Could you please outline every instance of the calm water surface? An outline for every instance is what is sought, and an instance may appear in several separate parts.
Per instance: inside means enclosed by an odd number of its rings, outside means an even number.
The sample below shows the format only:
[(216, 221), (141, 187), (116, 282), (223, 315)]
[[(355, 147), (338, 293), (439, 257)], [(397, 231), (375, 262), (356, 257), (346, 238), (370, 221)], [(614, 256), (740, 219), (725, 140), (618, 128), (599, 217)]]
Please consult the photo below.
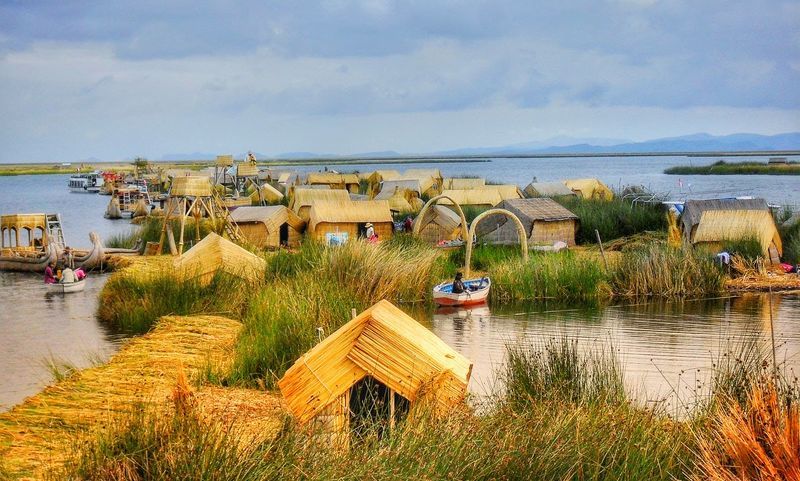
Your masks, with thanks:
[[(766, 296), (749, 296), (737, 299), (566, 310), (539, 306), (427, 312), (419, 316), (436, 334), (475, 363), (470, 389), (477, 393), (487, 392), (497, 384), (493, 372), (504, 363), (504, 346), (510, 342), (537, 342), (566, 334), (581, 338), (583, 346), (612, 342), (624, 363), (629, 387), (651, 400), (669, 397), (673, 391), (691, 392), (697, 380), (704, 381), (713, 360), (724, 349), (728, 339), (766, 336), (769, 332), (768, 302)], [(66, 296), (47, 294), (38, 275), (0, 272), (0, 412), (7, 409), (40, 390), (51, 378), (44, 361), (54, 359), (83, 367), (107, 357), (118, 349), (122, 338), (95, 319), (97, 296), (107, 276), (93, 274), (85, 292)], [(511, 159), (482, 163), (417, 164), (404, 166), (388, 164), (383, 168), (440, 168), (445, 176), (474, 175), (525, 186), (535, 175), (541, 182), (569, 177), (598, 177), (611, 186), (640, 184), (678, 199), (744, 195), (762, 196), (774, 203), (800, 205), (800, 179), (789, 176), (682, 176), (683, 189), (677, 185), (678, 177), (661, 174), (665, 167), (689, 163), (706, 164), (717, 159), (664, 158), (619, 159)], [(79, 247), (89, 247), (88, 232), (97, 231), (103, 239), (132, 229), (127, 220), (110, 221), (102, 218), (109, 196), (70, 193), (66, 187), (68, 175), (0, 177), (0, 214), (31, 212), (61, 212), (67, 244)], [(800, 296), (774, 296), (773, 312), (780, 357), (789, 370), (800, 371)], [(349, 170), (375, 170), (375, 165), (338, 167)]]

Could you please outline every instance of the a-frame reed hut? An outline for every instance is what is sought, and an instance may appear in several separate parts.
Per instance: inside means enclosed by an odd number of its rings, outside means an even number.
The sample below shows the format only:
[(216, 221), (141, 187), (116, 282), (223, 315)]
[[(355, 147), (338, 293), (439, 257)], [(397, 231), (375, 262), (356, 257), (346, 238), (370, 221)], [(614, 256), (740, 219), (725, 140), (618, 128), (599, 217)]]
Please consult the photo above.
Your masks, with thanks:
[[(364, 410), (382, 412), (386, 427), (392, 429), (403, 414), (422, 409), (435, 415), (442, 415), (464, 399), (471, 373), (472, 363), (446, 344), (429, 330), (388, 301), (383, 300), (364, 311), (318, 344), (296, 361), (278, 382), (288, 408), (300, 425), (309, 427), (311, 431), (327, 435), (335, 447), (348, 448), (350, 436)], [(381, 387), (380, 396), (367, 406), (359, 402), (359, 386), (368, 382)]]
[(609, 188), (599, 180), (595, 178), (587, 178), (585, 179), (575, 179), (565, 180), (563, 183), (577, 195), (585, 199), (606, 200), (612, 200), (614, 196), (610, 188)]
[(284, 199), (284, 194), (268, 183), (263, 183), (259, 188), (251, 193), (249, 197), (251, 204), (274, 204), (279, 203)]
[(300, 218), (307, 222), (309, 221), (311, 208), (315, 203), (322, 202), (344, 203), (350, 201), (349, 192), (342, 189), (323, 189), (301, 188), (299, 187), (294, 189), (294, 193), (291, 199), (289, 206)]
[(523, 191), (524, 195), (529, 198), (540, 197), (574, 196), (577, 195), (562, 182), (532, 182), (527, 185)]
[(427, 242), (435, 244), (442, 241), (449, 241), (466, 237), (462, 231), (460, 217), (450, 208), (438, 204), (430, 206), (425, 213), (424, 218), (417, 217), (414, 221), (415, 224), (420, 223), (419, 237)]
[(378, 200), (387, 200), (398, 190), (402, 191), (406, 196), (420, 197), (422, 191), (422, 187), (418, 179), (407, 179), (405, 180), (400, 180), (384, 181), (381, 186), (381, 190), (374, 198)]
[(267, 248), (277, 248), (281, 246), (296, 247), (302, 242), (302, 234), (307, 224), (292, 211), (281, 204), (276, 206), (265, 206), (239, 207), (231, 212), (231, 216), (238, 226), (245, 239), (254, 246), (262, 249)]
[(475, 208), (488, 209), (500, 203), (503, 199), (497, 190), (470, 189), (468, 190), (445, 190), (442, 195), (447, 197), (440, 200), (440, 204), (451, 206), (452, 204), (451, 199), (457, 203), (462, 207), (471, 207)]
[[(575, 246), (575, 238), (578, 227), (578, 217), (570, 211), (550, 198), (532, 198), (530, 199), (511, 199), (501, 202), (497, 207), (507, 210), (517, 216), (523, 224), (529, 245), (551, 245), (555, 242), (560, 241), (565, 243), (569, 246)], [(495, 244), (511, 244), (515, 245), (519, 242), (517, 228), (506, 216), (493, 215), (478, 226), (478, 234), (482, 241)]]
[(762, 248), (762, 254), (773, 263), (778, 263), (782, 254), (782, 242), (772, 214), (765, 199), (711, 199), (709, 200), (690, 200), (686, 202), (680, 220), (685, 241), (694, 245), (703, 245), (713, 250), (722, 250), (726, 241), (756, 240)]
[(395, 170), (376, 170), (367, 177), (367, 181), (369, 186), (369, 195), (374, 196), (380, 192), (382, 183), (388, 181), (395, 180), (401, 177), (401, 174)]
[(344, 189), (351, 193), (358, 193), (360, 182), (357, 174), (343, 174), (328, 172), (322, 173), (308, 173), (306, 180), (306, 184), (313, 186), (327, 186), (331, 189)]
[(415, 179), (419, 180), (421, 188), (420, 193), (431, 197), (440, 194), (443, 189), (443, 178), (439, 169), (408, 169), (399, 178), (393, 180), (404, 180)]
[(481, 178), (445, 178), (443, 180), (444, 190), (460, 190), (471, 189), (481, 187), (485, 185), (485, 179)]
[(266, 260), (252, 253), (230, 241), (214, 233), (210, 233), (190, 249), (173, 261), (173, 266), (180, 277), (186, 279), (199, 279), (201, 283), (208, 283), (219, 270), (226, 273), (255, 283), (263, 280), (266, 270)]
[(393, 232), (393, 218), (387, 201), (369, 201), (351, 202), (348, 197), (346, 201), (320, 202), (315, 202), (310, 210), (307, 235), (329, 244), (335, 244), (365, 236), (366, 224), (371, 223), (380, 241), (391, 239)]

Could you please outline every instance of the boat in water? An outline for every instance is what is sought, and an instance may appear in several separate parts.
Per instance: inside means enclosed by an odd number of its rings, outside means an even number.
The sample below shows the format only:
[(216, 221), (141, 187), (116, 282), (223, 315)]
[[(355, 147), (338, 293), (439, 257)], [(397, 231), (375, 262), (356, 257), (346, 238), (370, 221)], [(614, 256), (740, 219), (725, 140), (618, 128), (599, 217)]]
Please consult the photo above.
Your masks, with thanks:
[(463, 306), (476, 305), (485, 303), (489, 293), (491, 285), (491, 280), (487, 277), (474, 279), (463, 281), (465, 287), (465, 291), (461, 293), (453, 293), (453, 282), (446, 282), (439, 284), (433, 288), (433, 299), (436, 304), (443, 306)]
[(48, 292), (63, 293), (63, 294), (70, 293), (80, 292), (85, 289), (87, 278), (83, 278), (83, 279), (72, 282), (62, 283), (62, 282), (47, 284), (46, 285)]
[(73, 174), (70, 178), (68, 184), (71, 192), (76, 193), (99, 193), (104, 183), (104, 178), (102, 174), (98, 172), (94, 172), (90, 173)]

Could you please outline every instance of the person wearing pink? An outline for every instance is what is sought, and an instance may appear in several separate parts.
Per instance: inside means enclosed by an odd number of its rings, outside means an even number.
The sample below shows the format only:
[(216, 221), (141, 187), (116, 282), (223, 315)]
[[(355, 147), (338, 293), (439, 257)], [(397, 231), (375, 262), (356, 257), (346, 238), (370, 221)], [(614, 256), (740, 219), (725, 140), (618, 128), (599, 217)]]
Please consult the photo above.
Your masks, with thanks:
[(47, 284), (56, 284), (57, 280), (54, 273), (54, 269), (55, 263), (51, 262), (46, 266), (44, 274), (44, 282)]
[(75, 275), (77, 280), (79, 281), (85, 278), (86, 276), (86, 274), (82, 267), (78, 267), (74, 272)]

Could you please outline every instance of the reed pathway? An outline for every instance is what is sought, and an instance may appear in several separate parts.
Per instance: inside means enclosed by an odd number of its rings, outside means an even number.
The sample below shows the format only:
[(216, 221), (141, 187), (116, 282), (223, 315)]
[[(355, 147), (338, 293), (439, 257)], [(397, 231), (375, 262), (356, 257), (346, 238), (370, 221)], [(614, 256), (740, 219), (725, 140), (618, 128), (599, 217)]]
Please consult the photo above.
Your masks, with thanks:
[[(89, 439), (118, 415), (142, 408), (143, 404), (157, 407), (168, 406), (170, 395), (180, 373), (184, 372), (190, 378), (207, 365), (221, 366), (230, 358), (234, 343), (241, 329), (241, 323), (227, 318), (214, 316), (169, 316), (161, 319), (150, 333), (130, 341), (107, 364), (77, 372), (0, 416), (0, 456), (11, 476), (38, 480), (49, 470), (63, 464), (74, 446)], [(279, 397), (272, 393), (247, 389), (207, 387), (199, 388), (195, 395), (202, 412), (217, 418), (236, 419), (263, 436), (278, 432), (283, 409)]]

